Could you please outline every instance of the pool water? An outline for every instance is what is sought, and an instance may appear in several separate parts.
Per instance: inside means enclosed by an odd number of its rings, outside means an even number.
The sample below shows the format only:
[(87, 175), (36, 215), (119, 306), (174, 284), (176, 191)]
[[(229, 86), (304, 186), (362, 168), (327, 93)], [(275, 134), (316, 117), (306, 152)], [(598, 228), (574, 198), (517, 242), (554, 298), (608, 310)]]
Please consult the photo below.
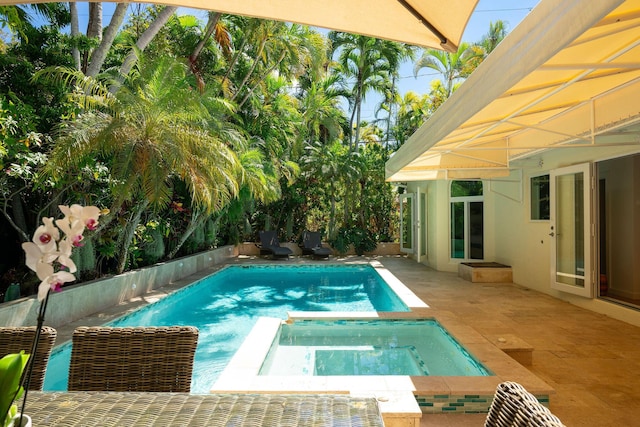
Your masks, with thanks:
[(336, 375), (395, 375), (428, 376), (486, 376), (492, 374), (452, 337), (435, 319), (390, 320), (301, 320), (282, 325), (260, 370), (260, 375), (311, 375), (315, 376)]
[[(254, 266), (229, 266), (156, 302), (108, 324), (110, 326), (154, 326), (189, 325), (199, 327), (199, 341), (195, 356), (192, 389), (193, 393), (207, 393), (215, 381), (251, 330), (258, 318), (263, 316), (286, 319), (289, 311), (336, 311), (361, 312), (410, 311), (371, 265), (274, 266), (268, 265)], [(71, 348), (69, 343), (54, 350), (49, 362), (43, 390), (66, 390)]]

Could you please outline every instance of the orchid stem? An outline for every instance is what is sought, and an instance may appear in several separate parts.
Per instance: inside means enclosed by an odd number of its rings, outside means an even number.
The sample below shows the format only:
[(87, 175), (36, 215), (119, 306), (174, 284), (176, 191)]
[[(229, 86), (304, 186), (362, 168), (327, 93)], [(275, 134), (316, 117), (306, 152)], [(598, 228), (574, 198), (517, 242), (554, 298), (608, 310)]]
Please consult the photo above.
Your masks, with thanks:
[(44, 300), (40, 304), (37, 320), (37, 325), (30, 355), (28, 362), (26, 374), (23, 379), (23, 390), (24, 390), (22, 406), (21, 407), (19, 425), (22, 426), (22, 418), (25, 411), (26, 401), (31, 379), (36, 352), (37, 350), (42, 327), (44, 322), (44, 318), (51, 290), (49, 289)]

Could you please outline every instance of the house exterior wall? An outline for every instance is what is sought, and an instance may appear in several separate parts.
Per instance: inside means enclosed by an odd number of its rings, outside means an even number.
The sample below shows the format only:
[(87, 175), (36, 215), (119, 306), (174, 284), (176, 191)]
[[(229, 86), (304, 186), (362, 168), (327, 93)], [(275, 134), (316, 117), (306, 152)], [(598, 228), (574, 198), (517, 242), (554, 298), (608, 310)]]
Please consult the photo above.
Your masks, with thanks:
[[(553, 169), (588, 162), (605, 160), (639, 152), (637, 147), (578, 148), (548, 151), (541, 155), (520, 162), (520, 169), (514, 169), (508, 177), (484, 181), (485, 261), (493, 261), (512, 266), (514, 283), (552, 296), (582, 307), (635, 325), (640, 326), (640, 311), (597, 298), (584, 298), (551, 289), (551, 253), (553, 241), (550, 236), (550, 222), (530, 220), (530, 194), (529, 181), (532, 176), (547, 174)], [(440, 180), (408, 183), (407, 192), (414, 192), (417, 187), (427, 194), (427, 256), (420, 262), (438, 271), (457, 271), (458, 260), (451, 260), (449, 252), (449, 193), (450, 181)], [(628, 221), (623, 228), (626, 233), (640, 233), (640, 176), (629, 177), (629, 190), (619, 208), (630, 210)], [(637, 273), (630, 272), (627, 280), (632, 281), (640, 293), (640, 278)], [(638, 262), (621, 256), (618, 261), (631, 265)], [(635, 239), (633, 244), (640, 245), (640, 239)], [(622, 252), (623, 247), (613, 251)]]

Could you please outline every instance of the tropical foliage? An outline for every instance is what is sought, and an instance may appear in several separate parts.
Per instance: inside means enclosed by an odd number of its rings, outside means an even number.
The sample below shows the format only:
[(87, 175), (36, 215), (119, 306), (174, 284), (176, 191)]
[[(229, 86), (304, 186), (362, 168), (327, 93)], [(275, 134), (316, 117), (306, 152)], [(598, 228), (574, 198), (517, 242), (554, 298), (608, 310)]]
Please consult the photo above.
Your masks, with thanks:
[[(86, 31), (80, 31), (80, 5), (72, 2), (0, 7), (0, 23), (7, 35), (0, 45), (0, 167), (0, 237), (9, 243), (3, 246), (0, 268), (0, 294), (12, 283), (21, 283), (23, 294), (35, 293), (39, 285), (26, 271), (19, 247), (43, 219), (53, 215), (57, 205), (94, 205), (108, 210), (97, 229), (71, 257), (81, 280), (131, 269), (224, 244), (255, 240), (260, 229), (277, 229), (282, 241), (297, 241), (305, 229), (318, 230), (339, 249), (354, 245), (358, 253), (372, 250), (377, 242), (397, 239), (397, 201), (393, 187), (384, 180), (384, 165), (389, 156), (430, 116), (504, 36), (504, 23), (493, 24), (488, 35), (476, 44), (464, 44), (452, 55), (340, 32), (323, 33), (305, 26), (209, 12), (201, 17), (176, 14), (175, 7), (117, 4), (107, 14), (102, 3), (89, 3)], [(400, 64), (419, 56), (414, 69), (428, 67), (442, 74), (422, 95), (397, 93)], [(371, 95), (380, 99), (373, 122), (363, 120), (362, 107)]]

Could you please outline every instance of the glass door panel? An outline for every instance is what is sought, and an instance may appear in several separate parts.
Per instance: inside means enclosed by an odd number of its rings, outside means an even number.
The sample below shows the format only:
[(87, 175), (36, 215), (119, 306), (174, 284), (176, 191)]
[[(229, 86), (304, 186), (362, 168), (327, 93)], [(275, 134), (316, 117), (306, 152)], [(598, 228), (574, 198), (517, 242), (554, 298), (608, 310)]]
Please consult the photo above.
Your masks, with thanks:
[(483, 202), (469, 202), (469, 259), (484, 259), (483, 249), (484, 245), (483, 244)]
[(551, 174), (552, 182), (550, 235), (554, 242), (552, 246), (552, 288), (566, 292), (588, 297), (592, 296), (590, 257), (591, 257), (590, 184), (590, 171), (589, 164), (584, 164), (556, 170)]
[(451, 258), (456, 258), (461, 259), (465, 258), (465, 220), (465, 202), (451, 202)]
[(402, 252), (409, 253), (413, 253), (414, 243), (414, 239), (413, 226), (414, 222), (413, 215), (414, 217), (413, 194), (402, 194), (400, 197), (400, 248)]
[(419, 219), (420, 229), (420, 233), (419, 240), (420, 238), (419, 252), (419, 256), (425, 256), (427, 253), (427, 216), (426, 212), (427, 206), (425, 193), (420, 193), (419, 199), (420, 201), (420, 210)]

